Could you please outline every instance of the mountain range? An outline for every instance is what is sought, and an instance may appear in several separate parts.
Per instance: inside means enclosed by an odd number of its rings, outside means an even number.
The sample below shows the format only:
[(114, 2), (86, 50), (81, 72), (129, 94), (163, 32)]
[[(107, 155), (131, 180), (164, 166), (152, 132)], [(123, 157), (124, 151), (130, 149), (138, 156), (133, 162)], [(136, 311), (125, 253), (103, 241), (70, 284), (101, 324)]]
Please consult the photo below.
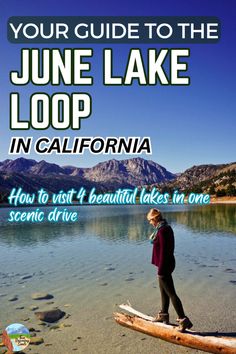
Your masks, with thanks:
[(54, 193), (60, 190), (67, 190), (73, 187), (78, 189), (82, 186), (88, 189), (95, 187), (99, 192), (108, 191), (113, 191), (119, 188), (148, 187), (157, 186), (162, 190), (171, 190), (175, 189), (184, 190), (199, 187), (203, 192), (211, 187), (213, 182), (215, 188), (228, 181), (231, 185), (236, 186), (235, 178), (236, 168), (236, 163), (214, 165), (210, 164), (206, 165), (193, 166), (182, 173), (176, 174), (172, 173), (162, 166), (155, 162), (141, 158), (134, 158), (122, 160), (117, 160), (113, 159), (103, 162), (101, 162), (90, 168), (84, 168), (72, 166), (60, 166), (56, 164), (47, 162), (43, 160), (38, 162), (32, 159), (18, 158), (14, 160), (8, 159), (4, 161), (0, 162), (0, 185), (1, 199), (5, 199), (12, 188), (22, 187), (25, 192), (34, 192), (42, 187), (50, 193)]
[(221, 164), (217, 165), (209, 164), (194, 166), (188, 169), (182, 173), (178, 175), (176, 179), (160, 185), (163, 190), (167, 189), (172, 191), (176, 189), (183, 191), (186, 193), (193, 192), (197, 193), (202, 192), (208, 193), (212, 195), (223, 196), (225, 195), (234, 196), (236, 195), (236, 163)]

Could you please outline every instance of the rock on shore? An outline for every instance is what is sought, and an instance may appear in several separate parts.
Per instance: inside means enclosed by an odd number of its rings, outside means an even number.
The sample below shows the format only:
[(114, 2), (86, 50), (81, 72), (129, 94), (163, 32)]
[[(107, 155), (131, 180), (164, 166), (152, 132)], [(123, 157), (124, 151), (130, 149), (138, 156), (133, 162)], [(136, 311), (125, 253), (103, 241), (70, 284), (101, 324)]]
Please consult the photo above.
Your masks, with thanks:
[(40, 320), (43, 321), (47, 322), (52, 323), (57, 321), (63, 317), (64, 317), (65, 313), (59, 309), (56, 309), (52, 310), (38, 312), (35, 312), (36, 317)]
[(40, 293), (33, 293), (31, 296), (32, 299), (35, 300), (51, 299), (53, 298), (53, 295), (47, 293), (43, 293), (44, 292)]

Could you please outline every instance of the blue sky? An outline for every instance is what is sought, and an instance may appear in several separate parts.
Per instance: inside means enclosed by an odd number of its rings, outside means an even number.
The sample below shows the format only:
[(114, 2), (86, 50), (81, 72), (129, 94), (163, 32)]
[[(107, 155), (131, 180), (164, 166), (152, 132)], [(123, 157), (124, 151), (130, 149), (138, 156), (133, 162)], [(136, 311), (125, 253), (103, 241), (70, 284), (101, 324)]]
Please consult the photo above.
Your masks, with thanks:
[[(1, 113), (1, 137), (0, 142), (1, 160), (8, 158), (8, 149), (11, 136), (36, 136), (45, 135), (50, 137), (57, 136), (150, 136), (152, 143), (152, 156), (143, 155), (142, 157), (154, 160), (172, 172), (179, 172), (194, 165), (206, 163), (226, 163), (235, 161), (236, 142), (235, 135), (235, 84), (236, 74), (235, 63), (236, 3), (232, 1), (173, 1), (131, 1), (127, 2), (93, 1), (45, 1), (35, 2), (27, 0), (17, 1), (10, 0), (1, 4), (0, 25), (0, 77), (1, 93), (0, 97)], [(85, 91), (91, 94), (93, 101), (93, 112), (90, 118), (82, 121), (82, 128), (77, 132), (69, 130), (60, 133), (52, 129), (42, 132), (29, 131), (23, 132), (13, 132), (9, 130), (9, 95), (11, 91), (19, 91), (22, 96), (22, 114), (28, 119), (29, 95), (40, 90), (31, 84), (24, 87), (15, 87), (9, 83), (9, 71), (20, 69), (20, 50), (23, 46), (19, 44), (12, 44), (7, 41), (6, 27), (7, 19), (11, 16), (26, 16), (28, 15), (74, 15), (107, 16), (111, 15), (132, 16), (217, 16), (221, 20), (222, 34), (220, 42), (215, 44), (180, 45), (191, 49), (191, 56), (188, 60), (189, 65), (188, 74), (191, 78), (191, 86), (140, 86), (135, 83), (131, 86), (105, 87), (102, 83), (102, 51), (105, 45), (93, 44), (94, 54), (91, 73), (94, 77), (94, 87), (74, 88), (60, 87), (64, 92)], [(99, 162), (112, 158), (120, 159), (132, 157), (128, 155), (93, 156), (88, 153), (84, 155), (61, 156), (40, 156), (33, 153), (29, 156), (38, 160), (42, 159), (62, 165), (69, 164), (83, 167), (92, 166)], [(123, 74), (131, 44), (112, 45), (114, 52), (114, 71), (118, 74)], [(39, 89), (50, 93), (59, 92), (59, 87), (44, 86)], [(165, 45), (147, 45), (139, 45), (144, 55), (149, 47), (161, 48)], [(71, 45), (71, 47), (83, 48), (87, 45)]]

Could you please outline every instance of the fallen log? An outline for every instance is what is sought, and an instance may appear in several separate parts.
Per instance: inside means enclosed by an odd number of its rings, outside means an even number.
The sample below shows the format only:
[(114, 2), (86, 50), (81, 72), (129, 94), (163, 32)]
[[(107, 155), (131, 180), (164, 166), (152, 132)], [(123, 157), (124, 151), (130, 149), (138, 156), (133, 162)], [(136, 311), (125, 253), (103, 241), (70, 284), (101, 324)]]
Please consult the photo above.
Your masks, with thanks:
[(154, 318), (150, 316), (144, 314), (134, 309), (128, 305), (123, 304), (119, 306), (119, 307), (133, 314), (135, 316), (131, 316), (123, 313), (114, 313), (114, 317), (117, 323), (121, 325), (129, 328), (164, 340), (170, 342), (174, 344), (180, 345), (200, 350), (211, 353), (220, 354), (236, 354), (236, 338), (228, 336), (220, 336), (218, 333), (198, 332), (187, 330), (183, 333), (178, 331), (174, 325), (168, 325), (161, 323), (153, 322)]

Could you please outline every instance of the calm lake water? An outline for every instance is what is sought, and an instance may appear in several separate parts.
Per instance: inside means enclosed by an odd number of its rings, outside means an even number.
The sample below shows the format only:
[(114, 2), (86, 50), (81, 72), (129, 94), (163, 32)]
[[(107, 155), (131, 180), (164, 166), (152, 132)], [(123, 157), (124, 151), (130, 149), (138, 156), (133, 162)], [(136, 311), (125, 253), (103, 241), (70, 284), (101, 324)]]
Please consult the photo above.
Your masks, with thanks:
[[(150, 207), (144, 206), (79, 206), (70, 208), (78, 211), (79, 221), (74, 223), (9, 224), (7, 220), (10, 209), (0, 209), (0, 244), (1, 248), (0, 271), (0, 319), (1, 329), (12, 323), (18, 322), (42, 330), (36, 335), (44, 337), (45, 343), (31, 349), (30, 353), (125, 353), (129, 354), (145, 353), (149, 354), (158, 353), (170, 354), (177, 353), (199, 353), (201, 352), (173, 345), (124, 328), (114, 322), (112, 313), (118, 310), (118, 305), (129, 300), (133, 306), (144, 313), (155, 314), (159, 309), (160, 298), (156, 277), (156, 268), (150, 264), (152, 247), (147, 238), (154, 231), (148, 224), (145, 216)], [(235, 316), (236, 300), (236, 205), (208, 205), (206, 206), (162, 206), (161, 209), (174, 230), (176, 242), (175, 253), (177, 264), (174, 276), (177, 292), (182, 300), (186, 312), (191, 318), (195, 330), (216, 331), (236, 334)], [(43, 310), (57, 306), (72, 316), (60, 321), (70, 325), (62, 329), (52, 330), (47, 327), (39, 326), (38, 321), (29, 307), (36, 304)], [(45, 291), (54, 295), (54, 304), (47, 304), (47, 300), (36, 301), (31, 299), (31, 293)], [(172, 322), (177, 318), (171, 306), (170, 312)], [(8, 301), (13, 294), (18, 296), (18, 301)], [(53, 208), (47, 207), (44, 212), (48, 213)], [(27, 279), (21, 279), (25, 276), (32, 276)]]

